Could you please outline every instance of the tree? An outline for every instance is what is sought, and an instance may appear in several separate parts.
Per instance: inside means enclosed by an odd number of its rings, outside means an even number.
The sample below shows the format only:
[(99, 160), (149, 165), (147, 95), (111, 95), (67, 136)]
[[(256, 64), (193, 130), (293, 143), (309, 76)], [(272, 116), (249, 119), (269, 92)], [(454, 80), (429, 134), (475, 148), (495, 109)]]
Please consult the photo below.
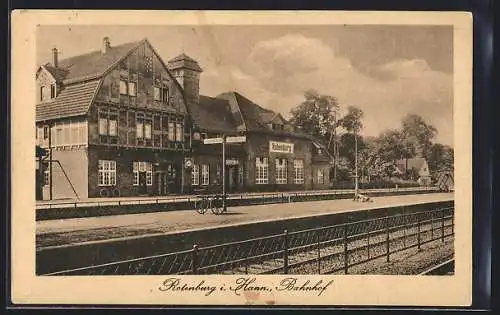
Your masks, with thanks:
[(408, 158), (414, 156), (424, 157), (428, 154), (430, 149), (432, 145), (432, 141), (437, 133), (437, 129), (433, 126), (426, 123), (424, 119), (420, 116), (413, 114), (409, 114), (402, 119), (402, 132), (404, 143), (407, 149), (406, 150), (409, 156), (405, 156)]
[(444, 171), (452, 171), (454, 167), (454, 153), (453, 149), (449, 146), (436, 143), (431, 146), (429, 151), (427, 155), (426, 154), (426, 159), (428, 163), (429, 169), (431, 172)]
[(332, 96), (319, 94), (316, 90), (310, 90), (304, 93), (305, 100), (297, 106), (291, 110), (291, 117), (290, 121), (292, 125), (301, 129), (305, 132), (317, 138), (327, 141), (337, 127), (336, 120), (337, 113), (339, 106), (337, 99)]
[(348, 132), (356, 134), (359, 134), (360, 131), (363, 127), (362, 118), (364, 117), (364, 113), (360, 108), (353, 106), (349, 106), (347, 109), (348, 111), (346, 115), (342, 118), (339, 121), (339, 125), (340, 125), (345, 128)]

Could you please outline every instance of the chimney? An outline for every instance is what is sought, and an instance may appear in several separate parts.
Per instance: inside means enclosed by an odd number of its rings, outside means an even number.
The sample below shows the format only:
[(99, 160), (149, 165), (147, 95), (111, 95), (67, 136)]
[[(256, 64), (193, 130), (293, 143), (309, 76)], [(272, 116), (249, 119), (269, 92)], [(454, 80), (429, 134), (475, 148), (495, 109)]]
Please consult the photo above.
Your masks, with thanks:
[(109, 37), (104, 37), (102, 42), (102, 46), (101, 50), (102, 54), (105, 54), (110, 47), (110, 42)]
[(52, 64), (54, 67), (58, 67), (58, 50), (57, 48), (53, 48), (52, 51)]

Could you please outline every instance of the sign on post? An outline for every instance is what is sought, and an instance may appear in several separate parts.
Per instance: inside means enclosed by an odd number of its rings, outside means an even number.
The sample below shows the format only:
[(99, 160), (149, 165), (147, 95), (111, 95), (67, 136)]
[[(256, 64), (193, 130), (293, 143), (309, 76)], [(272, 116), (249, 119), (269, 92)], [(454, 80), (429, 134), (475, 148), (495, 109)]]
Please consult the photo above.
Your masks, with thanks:
[(230, 136), (226, 137), (226, 143), (242, 143), (246, 142), (246, 136)]
[(206, 138), (208, 139), (204, 139), (204, 144), (218, 144), (223, 143), (223, 138)]

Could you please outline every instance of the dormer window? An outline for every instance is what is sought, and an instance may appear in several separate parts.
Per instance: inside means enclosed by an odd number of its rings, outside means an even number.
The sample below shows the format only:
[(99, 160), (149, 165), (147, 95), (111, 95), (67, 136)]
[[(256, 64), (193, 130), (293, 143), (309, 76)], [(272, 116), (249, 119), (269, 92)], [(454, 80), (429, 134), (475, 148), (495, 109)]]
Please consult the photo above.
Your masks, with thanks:
[(40, 89), (40, 101), (47, 101), (56, 98), (56, 85), (54, 84), (49, 85), (51, 86), (41, 86)]

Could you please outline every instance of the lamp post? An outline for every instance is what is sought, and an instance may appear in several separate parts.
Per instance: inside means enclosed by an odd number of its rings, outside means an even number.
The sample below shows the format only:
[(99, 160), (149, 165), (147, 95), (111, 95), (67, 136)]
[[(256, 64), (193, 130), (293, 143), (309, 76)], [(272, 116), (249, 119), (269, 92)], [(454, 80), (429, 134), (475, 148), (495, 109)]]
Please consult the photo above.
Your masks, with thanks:
[(355, 200), (357, 199), (358, 195), (358, 189), (359, 191), (358, 182), (358, 152), (357, 135), (357, 131), (355, 127), (354, 131), (355, 143), (355, 191), (354, 196)]
[(222, 139), (222, 171), (223, 195), (222, 204), (223, 202), (222, 208), (223, 206), (223, 212), (225, 213), (227, 209), (226, 198), (226, 187), (225, 170), (226, 166), (225, 149), (226, 138), (224, 134), (222, 137), (223, 141)]

